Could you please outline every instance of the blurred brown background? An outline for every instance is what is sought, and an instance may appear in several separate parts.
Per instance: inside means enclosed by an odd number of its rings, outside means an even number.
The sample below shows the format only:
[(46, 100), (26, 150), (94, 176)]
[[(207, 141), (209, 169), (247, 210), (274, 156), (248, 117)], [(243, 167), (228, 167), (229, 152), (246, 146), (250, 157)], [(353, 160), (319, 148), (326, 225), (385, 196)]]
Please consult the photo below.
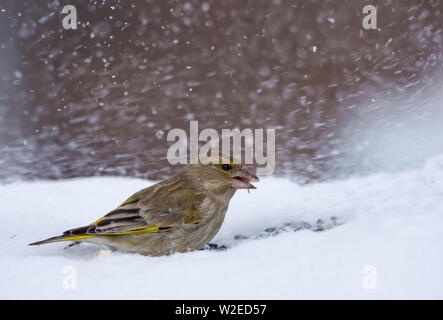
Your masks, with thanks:
[[(424, 128), (438, 128), (442, 120), (441, 104), (425, 110), (429, 98), (442, 90), (443, 5), (442, 1), (345, 1), (341, 0), (285, 1), (281, 0), (221, 1), (16, 1), (0, 0), (0, 182), (28, 179), (54, 179), (98, 175), (120, 175), (160, 179), (180, 169), (167, 164), (167, 131), (173, 128), (189, 129), (189, 120), (199, 120), (200, 128), (213, 128), (220, 132), (222, 128), (276, 128), (276, 175), (287, 175), (301, 182), (321, 180), (371, 172), (377, 167), (382, 170), (394, 170), (413, 165), (407, 161), (400, 166), (377, 160), (371, 148), (377, 143), (379, 127), (396, 129), (409, 124), (396, 117), (407, 114), (412, 123), (422, 123)], [(79, 23), (77, 30), (63, 30), (61, 10), (66, 3), (76, 5)], [(377, 5), (378, 30), (362, 30), (362, 7), (367, 4)], [(436, 139), (432, 146), (414, 151), (415, 155), (425, 156), (443, 152), (442, 142)], [(362, 138), (356, 125), (369, 122), (377, 124)], [(422, 138), (441, 136), (442, 131), (425, 132)]]

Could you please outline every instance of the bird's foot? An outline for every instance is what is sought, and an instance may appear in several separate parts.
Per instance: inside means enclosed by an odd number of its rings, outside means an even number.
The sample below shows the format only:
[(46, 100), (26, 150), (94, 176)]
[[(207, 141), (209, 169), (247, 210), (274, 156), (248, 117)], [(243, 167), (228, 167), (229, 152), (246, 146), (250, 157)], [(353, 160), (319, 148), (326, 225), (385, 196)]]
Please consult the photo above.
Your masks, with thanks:
[(219, 245), (215, 243), (210, 243), (206, 244), (204, 248), (201, 250), (227, 250), (228, 248), (227, 246), (223, 245)]

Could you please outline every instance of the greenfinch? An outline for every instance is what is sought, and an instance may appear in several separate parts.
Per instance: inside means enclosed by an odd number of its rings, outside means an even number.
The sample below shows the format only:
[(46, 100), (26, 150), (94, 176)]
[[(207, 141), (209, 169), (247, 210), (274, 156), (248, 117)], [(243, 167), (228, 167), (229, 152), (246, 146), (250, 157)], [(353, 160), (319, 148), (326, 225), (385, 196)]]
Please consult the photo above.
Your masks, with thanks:
[(216, 234), (222, 225), (231, 198), (238, 189), (256, 189), (250, 182), (256, 182), (260, 180), (241, 164), (234, 164), (231, 159), (220, 157), (219, 163), (213, 164), (188, 164), (181, 172), (170, 178), (137, 192), (115, 209), (96, 221), (86, 226), (67, 230), (62, 235), (29, 244), (38, 245), (62, 241), (84, 242), (104, 245), (114, 250), (126, 252), (136, 252), (144, 255), (157, 256), (167, 255), (177, 252), (184, 252), (202, 249)]

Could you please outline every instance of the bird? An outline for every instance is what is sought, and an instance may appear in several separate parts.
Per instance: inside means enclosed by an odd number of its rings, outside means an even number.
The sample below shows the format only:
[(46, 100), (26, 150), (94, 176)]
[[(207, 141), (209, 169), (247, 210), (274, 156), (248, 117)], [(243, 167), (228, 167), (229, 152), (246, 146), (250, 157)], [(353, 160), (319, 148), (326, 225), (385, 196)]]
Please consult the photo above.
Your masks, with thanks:
[(257, 189), (251, 182), (259, 182), (258, 177), (252, 173), (242, 164), (234, 163), (231, 157), (220, 156), (218, 162), (205, 164), (200, 162), (186, 165), (179, 173), (165, 180), (141, 190), (132, 195), (119, 206), (91, 224), (65, 231), (62, 235), (31, 243), (28, 245), (39, 245), (64, 241), (72, 241), (71, 246), (82, 242), (103, 245), (115, 251), (137, 253), (148, 256), (161, 256), (168, 255), (178, 252), (187, 252), (204, 248), (219, 230), (222, 225), (231, 199), (238, 189)]

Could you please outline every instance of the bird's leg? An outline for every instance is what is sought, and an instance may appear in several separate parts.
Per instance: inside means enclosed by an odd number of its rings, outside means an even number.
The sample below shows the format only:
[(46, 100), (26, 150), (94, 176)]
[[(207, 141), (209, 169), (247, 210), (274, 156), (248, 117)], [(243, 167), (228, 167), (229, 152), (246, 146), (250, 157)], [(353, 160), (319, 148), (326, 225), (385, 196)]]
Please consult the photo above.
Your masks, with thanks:
[(80, 241), (77, 241), (73, 242), (63, 248), (66, 249), (72, 247), (81, 243)]

